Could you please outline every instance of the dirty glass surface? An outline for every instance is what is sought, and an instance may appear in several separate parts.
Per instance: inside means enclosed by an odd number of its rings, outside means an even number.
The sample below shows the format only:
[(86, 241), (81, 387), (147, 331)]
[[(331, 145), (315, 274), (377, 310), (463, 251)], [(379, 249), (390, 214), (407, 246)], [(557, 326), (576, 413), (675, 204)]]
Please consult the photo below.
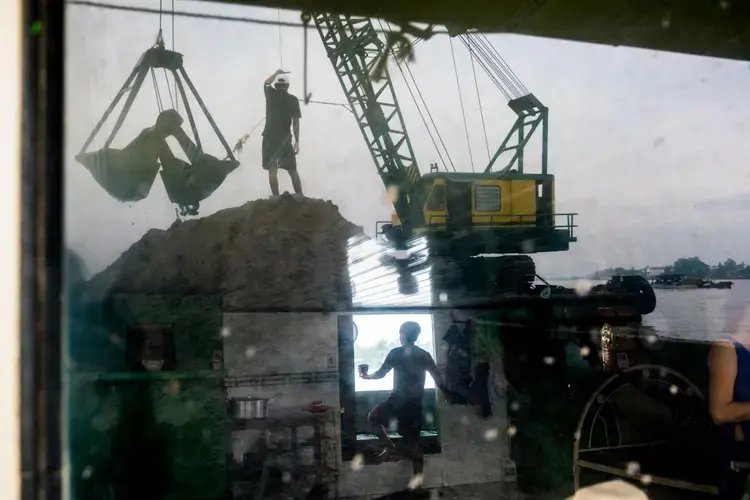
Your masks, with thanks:
[(427, 40), (386, 36), (397, 28), (385, 21), (203, 2), (142, 0), (107, 4), (67, 2), (65, 151), (66, 297), (64, 380), (65, 492), (73, 499), (460, 498), (615, 498), (599, 488), (631, 489), (632, 498), (741, 498), (750, 461), (744, 442), (750, 402), (750, 254), (748, 171), (750, 109), (747, 62), (528, 37), (467, 32), (450, 38), (441, 28)]

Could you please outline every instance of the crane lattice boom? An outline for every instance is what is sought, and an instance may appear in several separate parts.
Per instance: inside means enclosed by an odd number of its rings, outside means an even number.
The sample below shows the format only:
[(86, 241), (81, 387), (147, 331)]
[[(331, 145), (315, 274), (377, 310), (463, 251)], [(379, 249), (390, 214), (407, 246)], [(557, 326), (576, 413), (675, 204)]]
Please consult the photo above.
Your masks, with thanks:
[[(393, 86), (388, 72), (377, 82), (370, 77), (373, 67), (386, 49), (386, 45), (378, 36), (369, 18), (365, 18), (323, 13), (317, 13), (312, 16), (316, 26), (346, 97), (352, 109), (359, 127), (367, 144), (380, 176), (387, 188), (396, 185), (401, 193), (408, 193), (421, 177)], [(394, 202), (395, 209), (402, 223), (408, 227), (409, 211), (407, 196), (398, 196)]]

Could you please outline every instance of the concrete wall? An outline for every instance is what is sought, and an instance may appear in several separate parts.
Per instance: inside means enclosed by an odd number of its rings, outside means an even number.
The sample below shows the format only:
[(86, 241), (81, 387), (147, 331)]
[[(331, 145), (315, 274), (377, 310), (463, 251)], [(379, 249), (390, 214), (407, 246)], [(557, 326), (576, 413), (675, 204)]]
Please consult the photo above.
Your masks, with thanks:
[[(268, 397), (279, 394), (269, 408), (270, 415), (285, 415), (315, 400), (321, 400), (332, 407), (334, 413), (339, 411), (338, 377), (337, 314), (275, 313), (225, 313), (223, 317), (225, 366), (237, 385), (229, 389), (229, 396), (249, 395)], [(500, 481), (506, 479), (504, 472), (509, 454), (503, 366), (498, 360), (493, 365), (490, 384), (493, 404), (493, 416), (488, 419), (480, 418), (471, 407), (453, 406), (441, 401), (439, 405), (440, 433), (442, 453), (426, 457), (424, 487), (435, 487)], [(386, 494), (404, 489), (412, 475), (411, 463), (405, 461), (352, 469), (349, 462), (340, 465), (339, 492), (340, 497)], [(446, 361), (446, 345), (440, 340), (452, 321), (448, 312), (436, 314), (433, 318), (436, 341), (436, 361), (442, 372)], [(253, 437), (250, 433), (236, 440), (234, 447), (250, 447)], [(340, 421), (336, 422), (331, 430), (340, 438)], [(340, 464), (340, 445), (336, 457)]]
[[(314, 401), (323, 401), (337, 416), (339, 411), (337, 316), (333, 314), (301, 313), (224, 313), (222, 331), (224, 338), (224, 365), (228, 372), (228, 397), (253, 396), (263, 398), (275, 398), (269, 405), (269, 417), (292, 416), (303, 412), (305, 407)], [(236, 458), (253, 446), (254, 441), (262, 438), (261, 433), (254, 431), (233, 432), (232, 451)], [(338, 418), (332, 418), (333, 423), (326, 430), (326, 434), (337, 440), (340, 434)], [(329, 465), (336, 465), (341, 459), (336, 445), (335, 455), (328, 459)], [(302, 429), (299, 437), (304, 440), (313, 429)]]

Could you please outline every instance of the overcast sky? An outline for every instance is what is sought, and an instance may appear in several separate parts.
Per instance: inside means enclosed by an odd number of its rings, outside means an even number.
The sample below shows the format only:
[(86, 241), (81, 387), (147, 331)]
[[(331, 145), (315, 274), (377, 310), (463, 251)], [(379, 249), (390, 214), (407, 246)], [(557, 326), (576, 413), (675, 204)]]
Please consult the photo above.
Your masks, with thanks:
[[(750, 261), (750, 231), (746, 230), (750, 207), (750, 98), (749, 63), (507, 35), (491, 35), (490, 39), (528, 89), (550, 108), (549, 166), (556, 177), (557, 212), (578, 212), (578, 240), (569, 252), (535, 256), (541, 272), (566, 276), (614, 265), (639, 266), (668, 264), (677, 257), (696, 255), (712, 263), (727, 257)], [(176, 216), (158, 177), (148, 199), (131, 205), (114, 201), (97, 185), (89, 173), (73, 158), (145, 49), (152, 45), (159, 27), (159, 16), (72, 5), (67, 8), (66, 147), (66, 212), (68, 245), (79, 253), (92, 273), (103, 269), (151, 227), (167, 228)], [(231, 145), (264, 117), (263, 79), (281, 65), (292, 72), (292, 93), (302, 96), (303, 30), (282, 28), (281, 55), (278, 27), (177, 17), (175, 21), (175, 49), (184, 54), (186, 70)], [(344, 216), (372, 234), (376, 220), (388, 219), (391, 210), (367, 149), (351, 114), (341, 107), (311, 104), (303, 107), (299, 169), (307, 196), (334, 200)], [(416, 61), (411, 68), (458, 170), (471, 171), (448, 36), (415, 45)], [(243, 163), (201, 208), (202, 216), (271, 194), (260, 164), (260, 128), (251, 137), (239, 159)], [(476, 169), (488, 160), (468, 53), (458, 40), (454, 42)], [(316, 31), (309, 30), (308, 87), (316, 100), (346, 102)], [(502, 96), (478, 68), (478, 80), (491, 148), (498, 146), (515, 119)], [(394, 70), (394, 80), (422, 173), (439, 158), (398, 72)], [(149, 78), (113, 146), (123, 147), (143, 128), (152, 125), (158, 112), (152, 85)], [(176, 10), (237, 16), (277, 19), (278, 11), (176, 0)], [(198, 126), (207, 152), (220, 156), (223, 150), (199, 112)], [(166, 40), (171, 43), (171, 18), (163, 19)], [(158, 0), (127, 3), (158, 9)], [(281, 19), (298, 22), (298, 13), (283, 12)], [(287, 176), (281, 173), (282, 190), (292, 190)], [(160, 94), (168, 100), (163, 80)]]

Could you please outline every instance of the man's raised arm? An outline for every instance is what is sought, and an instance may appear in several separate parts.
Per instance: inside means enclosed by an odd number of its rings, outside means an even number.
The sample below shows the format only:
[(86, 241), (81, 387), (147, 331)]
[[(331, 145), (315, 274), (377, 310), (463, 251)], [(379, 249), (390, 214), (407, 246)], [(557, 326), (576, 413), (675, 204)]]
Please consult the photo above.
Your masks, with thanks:
[(381, 367), (375, 372), (371, 374), (365, 374), (361, 375), (362, 378), (368, 380), (381, 379), (390, 372), (393, 367), (393, 365), (391, 361), (392, 357), (391, 353), (389, 353), (386, 358)]
[(281, 74), (287, 74), (288, 72), (281, 69), (277, 69), (273, 74), (266, 78), (264, 82), (264, 86), (268, 86), (272, 84), (277, 76)]

